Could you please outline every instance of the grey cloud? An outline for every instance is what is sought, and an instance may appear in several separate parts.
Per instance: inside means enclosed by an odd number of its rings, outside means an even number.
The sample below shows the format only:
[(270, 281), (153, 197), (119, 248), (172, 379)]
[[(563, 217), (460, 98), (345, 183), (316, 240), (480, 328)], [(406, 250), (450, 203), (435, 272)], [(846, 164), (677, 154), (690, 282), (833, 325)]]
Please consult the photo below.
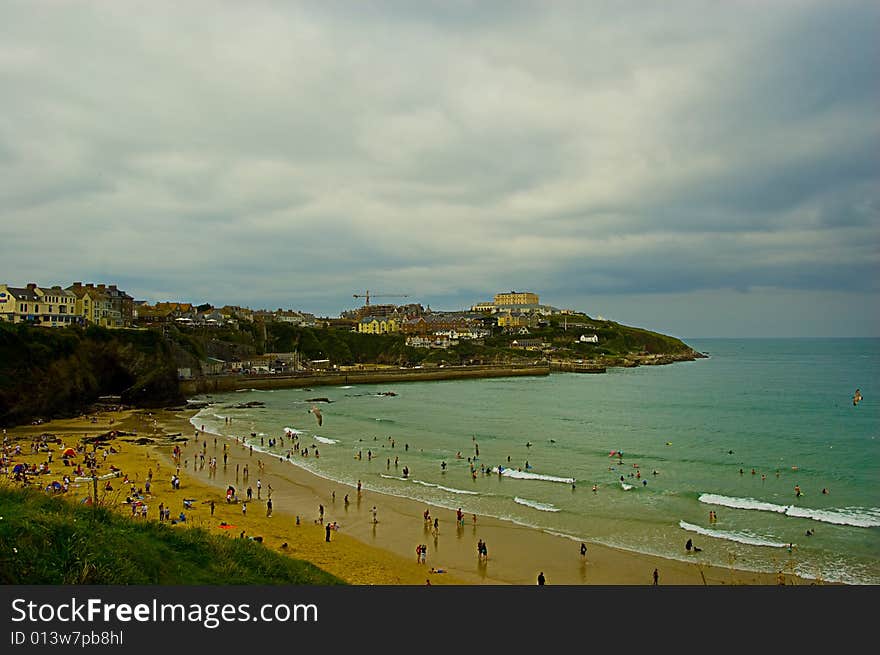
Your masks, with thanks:
[[(5, 89), (0, 124), (0, 221), (9, 233), (2, 255), (5, 282), (101, 280), (120, 283), (138, 297), (295, 307), (330, 315), (352, 305), (358, 287), (404, 292), (431, 306), (465, 306), (508, 288), (536, 288), (553, 305), (613, 292), (623, 298), (696, 294), (769, 288), (778, 293), (876, 293), (880, 165), (875, 4), (804, 2), (752, 5), (694, 2), (658, 5), (561, 2), (192, 3), (183, 5), (63, 5), (6, 2), (0, 11), (0, 81)], [(66, 233), (63, 245), (46, 244), (43, 233)]]

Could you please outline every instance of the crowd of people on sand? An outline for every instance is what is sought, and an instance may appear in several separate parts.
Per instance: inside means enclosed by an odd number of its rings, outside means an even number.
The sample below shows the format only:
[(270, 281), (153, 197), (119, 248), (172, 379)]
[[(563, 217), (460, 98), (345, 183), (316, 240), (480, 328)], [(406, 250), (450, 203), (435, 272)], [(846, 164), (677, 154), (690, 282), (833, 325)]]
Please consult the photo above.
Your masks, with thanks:
[[(119, 468), (107, 460), (111, 455), (119, 452), (119, 447), (99, 439), (86, 440), (86, 436), (75, 446), (65, 446), (63, 440), (50, 432), (29, 438), (27, 446), (23, 448), (21, 443), (15, 443), (7, 431), (3, 428), (3, 440), (0, 452), (0, 474), (24, 486), (30, 486), (38, 482), (41, 489), (50, 494), (64, 494), (83, 481), (76, 478), (119, 477)], [(20, 460), (35, 456), (43, 461), (27, 463)]]
[[(108, 472), (121, 477), (121, 471), (112, 464), (112, 456), (118, 452), (118, 445), (83, 441), (72, 447), (65, 447), (61, 440), (47, 433), (32, 438), (29, 445), (31, 455), (45, 455), (45, 461), (27, 464), (14, 462), (25, 454), (21, 443), (12, 443), (4, 429), (2, 452), (0, 456), (0, 473), (24, 484), (30, 484), (35, 477), (53, 474), (53, 456), (66, 468), (62, 477), (45, 486), (48, 493), (64, 493), (70, 491), (76, 477), (104, 476)], [(151, 468), (145, 482), (140, 488), (126, 477), (122, 485), (130, 485), (123, 502), (130, 506), (132, 518), (147, 519), (154, 473)], [(279, 461), (296, 457), (319, 457), (318, 446), (302, 444), (298, 433), (290, 432), (282, 436), (268, 438), (269, 446), (283, 448)], [(209, 477), (216, 475), (218, 460), (216, 456), (208, 456), (206, 434), (203, 427), (194, 433), (193, 472), (207, 468)], [(490, 467), (479, 462), (479, 446), (474, 439), (474, 457), (465, 457), (459, 450), (455, 459), (466, 459), (471, 476), (476, 482), (478, 475), (504, 474), (505, 466)], [(180, 444), (174, 444), (170, 456), (177, 469), (170, 477), (170, 487), (177, 492), (181, 489), (181, 467), (188, 468), (189, 463)], [(183, 509), (175, 518), (171, 518), (171, 509), (163, 503), (159, 504), (158, 517), (160, 521), (174, 524), (187, 522), (187, 511), (192, 510), (195, 499), (183, 499)], [(253, 502), (254, 486), (246, 486), (246, 500), (240, 499), (236, 487), (231, 484), (226, 489), (226, 504), (240, 504), (243, 517), (247, 515), (248, 502)], [(325, 542), (330, 542), (331, 533), (341, 528), (336, 521), (325, 521), (324, 504), (320, 504), (315, 524), (325, 525)], [(439, 519), (426, 508), (423, 515), (425, 532), (431, 532), (436, 542), (439, 536)], [(245, 453), (252, 457), (257, 433), (252, 431), (249, 437), (233, 437)], [(250, 468), (248, 464), (235, 464), (235, 483), (249, 483)], [(488, 559), (487, 544), (481, 537), (477, 544), (478, 562), (485, 563)], [(420, 542), (416, 547), (417, 563), (426, 565), (427, 545)], [(627, 475), (647, 486), (637, 463)], [(267, 488), (266, 517), (273, 516), (271, 483)], [(230, 446), (224, 442), (222, 446), (222, 462), (225, 471), (229, 463)], [(461, 507), (454, 513), (458, 530), (464, 528), (465, 514)], [(401, 467), (400, 456), (386, 458), (386, 469)], [(703, 551), (689, 538), (684, 547), (689, 554)], [(257, 500), (262, 500), (263, 489), (262, 478), (258, 478), (255, 483)], [(374, 504), (371, 508), (371, 523), (375, 528), (378, 523), (377, 508)], [(611, 451), (617, 458), (618, 467), (624, 465), (623, 450)], [(108, 478), (103, 488), (105, 493), (117, 490)], [(258, 457), (255, 464), (262, 475), (265, 471), (265, 463)], [(357, 495), (359, 503), (363, 494), (362, 481), (357, 480)], [(403, 478), (409, 478), (412, 472), (407, 464), (402, 466)], [(533, 470), (527, 459), (516, 471)], [(718, 522), (715, 510), (709, 510), (709, 523)], [(586, 560), (586, 544), (580, 543), (581, 560)], [(371, 447), (367, 452), (367, 461), (371, 463), (376, 454)], [(446, 474), (449, 465), (444, 459), (440, 464), (441, 473)], [(795, 498), (804, 495), (799, 485), (794, 485)], [(350, 502), (348, 492), (344, 496), (344, 505), (347, 512)], [(396, 448), (395, 440), (390, 436), (386, 439), (391, 448)], [(659, 572), (654, 568), (653, 583), (658, 584)], [(546, 584), (542, 571), (538, 578), (538, 585)], [(474, 512), (471, 518), (476, 531), (477, 516)], [(431, 573), (444, 573), (444, 569), (431, 568)], [(403, 452), (408, 453), (411, 445), (405, 442)], [(594, 482), (591, 490), (597, 494), (599, 487)], [(330, 497), (335, 506), (335, 491), (331, 491)], [(210, 500), (211, 517), (216, 505)], [(301, 525), (301, 517), (297, 514), (295, 524)], [(265, 436), (260, 435), (260, 443), (265, 446)], [(354, 458), (362, 459), (363, 448)], [(821, 490), (822, 495), (830, 493), (826, 487)], [(618, 479), (623, 483), (627, 478), (621, 474)], [(813, 530), (808, 529), (805, 536), (812, 536)], [(660, 473), (654, 468), (652, 475), (656, 477)], [(219, 444), (214, 436), (214, 450)], [(766, 475), (761, 473), (761, 481), (766, 480)], [(511, 456), (506, 457), (510, 469)], [(613, 466), (609, 466), (609, 471), (618, 470)], [(750, 474), (758, 475), (753, 467)], [(157, 472), (161, 465), (156, 462)]]

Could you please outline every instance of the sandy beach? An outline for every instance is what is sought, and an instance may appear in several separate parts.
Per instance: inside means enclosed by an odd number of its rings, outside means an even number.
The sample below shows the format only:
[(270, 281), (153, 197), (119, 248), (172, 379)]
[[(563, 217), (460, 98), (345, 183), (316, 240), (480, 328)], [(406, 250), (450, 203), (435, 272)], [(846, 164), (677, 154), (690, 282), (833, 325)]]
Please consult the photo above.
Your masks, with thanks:
[[(205, 434), (197, 437), (189, 419), (195, 412), (127, 410), (94, 415), (97, 421), (84, 417), (10, 429), (8, 437), (23, 448), (15, 462), (37, 463), (46, 461), (46, 453), (30, 455), (30, 439), (44, 433), (56, 435), (66, 446), (74, 446), (82, 439), (115, 430), (124, 433), (111, 441), (116, 452), (108, 456), (99, 474), (114, 464), (139, 489), (153, 470), (151, 494), (147, 499), (149, 520), (158, 520), (159, 503), (170, 507), (172, 518), (184, 510), (188, 521), (173, 528), (199, 527), (232, 538), (260, 536), (265, 547), (309, 561), (351, 583), (361, 585), (404, 585), (451, 584), (534, 585), (541, 571), (548, 585), (651, 585), (656, 568), (660, 585), (776, 585), (779, 575), (704, 565), (696, 554), (683, 561), (660, 558), (589, 543), (586, 557), (581, 557), (579, 542), (490, 517), (466, 515), (463, 528), (456, 525), (456, 512), (366, 490), (359, 497), (356, 488), (328, 481), (288, 462), (250, 449), (236, 440)], [(102, 501), (131, 516), (125, 497), (129, 490), (119, 477), (111, 481), (112, 491), (100, 491)], [(58, 445), (54, 445), (52, 473), (34, 479), (42, 487), (70, 471), (59, 464)], [(240, 502), (227, 504), (224, 493), (231, 484), (242, 500), (249, 485), (254, 491), (244, 516)], [(171, 457), (174, 445), (181, 447), (180, 490), (172, 490), (171, 477), (178, 469)], [(324, 505), (323, 523), (337, 522), (339, 526), (327, 544), (319, 507)], [(437, 534), (426, 527), (422, 516), (426, 509), (440, 522)], [(74, 502), (89, 494), (85, 484), (67, 494)], [(426, 564), (416, 562), (416, 545), (427, 544)], [(487, 543), (488, 559), (484, 561), (477, 557), (477, 540)], [(785, 584), (808, 584), (812, 582), (784, 572)], [(266, 515), (270, 486), (273, 506), (271, 517)], [(217, 457), (216, 472), (211, 473), (210, 458)], [(190, 509), (184, 509), (183, 498), (192, 500)], [(261, 482), (260, 499), (257, 495), (257, 479)], [(229, 457), (223, 465), (224, 444)], [(244, 478), (245, 465), (249, 471), (249, 480)], [(221, 522), (235, 527), (221, 529)], [(205, 465), (200, 464), (204, 447)], [(343, 503), (347, 493), (351, 504)]]

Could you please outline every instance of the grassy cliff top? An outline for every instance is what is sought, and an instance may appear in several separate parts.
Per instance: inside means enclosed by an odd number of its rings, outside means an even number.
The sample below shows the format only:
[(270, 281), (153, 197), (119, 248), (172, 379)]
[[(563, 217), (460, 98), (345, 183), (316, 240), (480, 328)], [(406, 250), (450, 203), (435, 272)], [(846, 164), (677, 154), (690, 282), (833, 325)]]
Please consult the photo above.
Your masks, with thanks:
[(35, 491), (0, 487), (0, 584), (112, 584), (209, 585), (224, 584), (249, 585), (322, 585), (345, 584), (341, 580), (307, 562), (275, 553), (255, 541), (211, 535), (201, 529), (170, 526), (152, 521), (133, 521), (104, 508), (79, 505)]

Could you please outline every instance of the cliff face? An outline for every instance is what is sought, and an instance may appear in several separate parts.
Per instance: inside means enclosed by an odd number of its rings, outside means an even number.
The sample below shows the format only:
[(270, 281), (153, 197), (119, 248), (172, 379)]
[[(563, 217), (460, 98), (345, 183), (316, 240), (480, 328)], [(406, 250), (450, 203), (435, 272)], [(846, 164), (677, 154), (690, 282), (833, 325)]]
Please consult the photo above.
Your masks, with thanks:
[[(449, 350), (407, 348), (403, 334), (376, 336), (346, 330), (298, 328), (282, 324), (270, 324), (266, 330), (252, 326), (239, 331), (166, 329), (167, 337), (159, 330), (109, 330), (101, 328), (40, 328), (0, 323), (0, 427), (21, 424), (37, 418), (54, 418), (81, 414), (102, 395), (120, 396), (124, 404), (149, 408), (184, 403), (176, 369), (189, 367), (198, 378), (205, 357), (221, 355), (221, 359), (247, 358), (256, 351), (287, 352), (295, 350), (305, 359), (329, 358), (334, 364), (372, 363), (398, 365), (505, 365), (544, 362), (546, 354), (512, 347), (517, 335), (497, 334), (479, 343), (464, 341)], [(542, 328), (530, 330), (529, 337), (550, 345), (556, 371), (572, 366), (600, 369), (607, 367), (664, 364), (703, 356), (676, 338), (645, 330), (592, 319), (584, 315), (567, 317), (561, 326), (558, 317)], [(581, 343), (578, 338), (582, 334), (596, 334), (598, 343)], [(461, 377), (448, 370), (431, 376)]]
[(78, 328), (46, 329), (0, 323), (0, 425), (7, 426), (29, 422), (36, 418), (55, 418), (80, 414), (103, 395), (119, 395), (124, 404), (151, 407), (182, 403), (184, 399), (179, 389), (176, 364), (171, 348), (159, 332), (135, 330), (109, 330), (93, 327), (84, 330)]

